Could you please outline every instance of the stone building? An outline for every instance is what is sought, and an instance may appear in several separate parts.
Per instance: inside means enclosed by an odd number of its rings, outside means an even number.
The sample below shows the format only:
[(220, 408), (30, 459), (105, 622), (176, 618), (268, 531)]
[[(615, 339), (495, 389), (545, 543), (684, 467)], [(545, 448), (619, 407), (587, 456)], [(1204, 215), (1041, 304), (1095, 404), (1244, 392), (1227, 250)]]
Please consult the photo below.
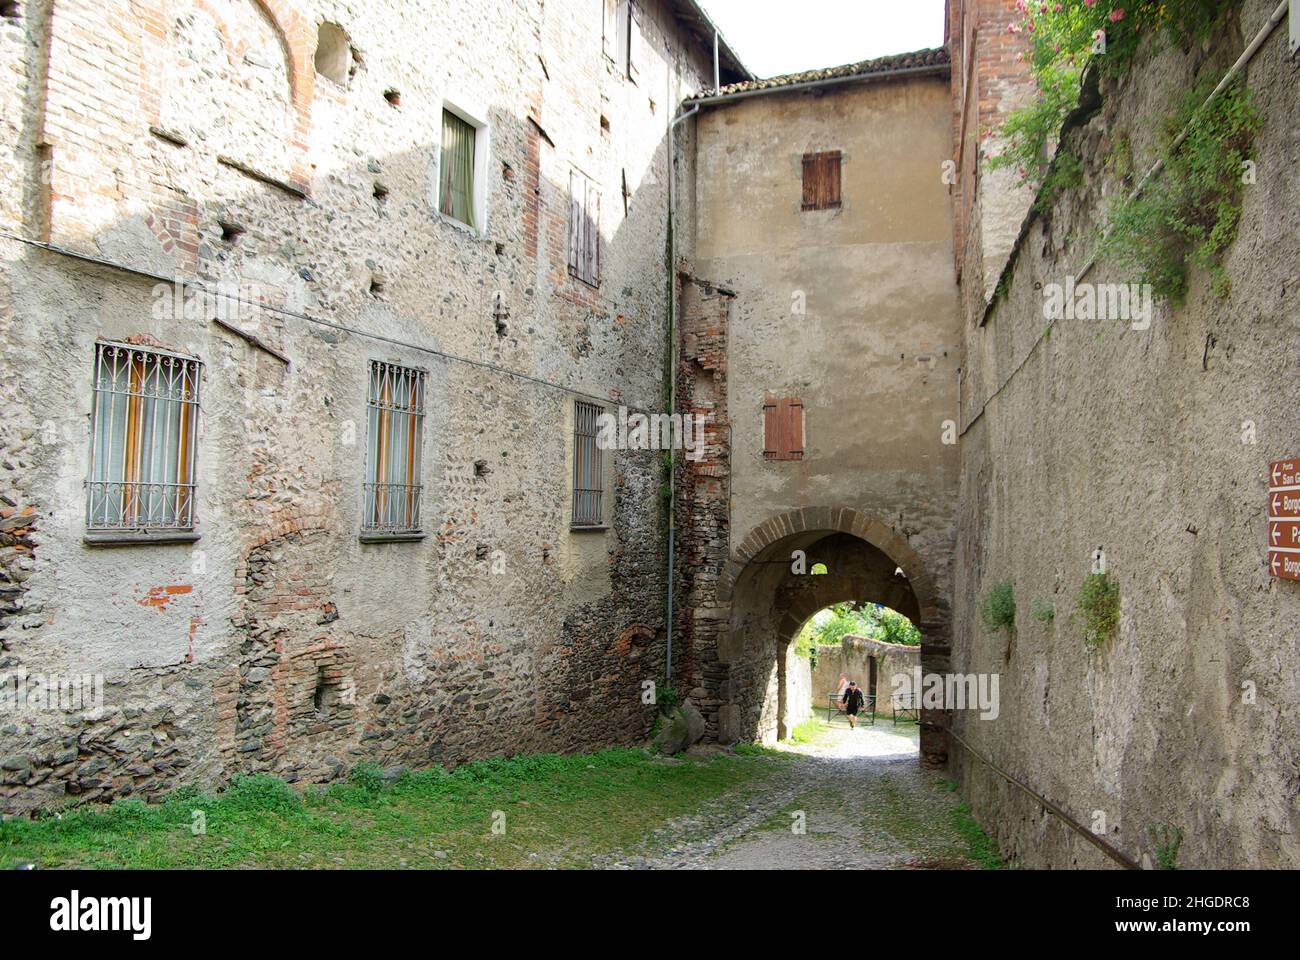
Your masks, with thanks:
[[(919, 623), (927, 669), (944, 671), (949, 647), (949, 561), (955, 537), (956, 447), (943, 436), (955, 419), (960, 334), (952, 252), (952, 205), (942, 168), (951, 151), (948, 55), (942, 48), (770, 80), (737, 83), (696, 102), (696, 256), (693, 279), (683, 297), (682, 408), (709, 412), (717, 428), (707, 456), (687, 466), (681, 501), (695, 529), (717, 530), (707, 544), (698, 537), (686, 567), (688, 683), (722, 740), (780, 737), (804, 717), (787, 700), (793, 641), (805, 619), (833, 603), (854, 599), (884, 603)], [(927, 727), (922, 749), (929, 763), (942, 763), (945, 749), (939, 725)], [(829, 568), (825, 575), (808, 575), (818, 562)]]
[[(0, 711), (0, 813), (142, 794), (264, 770), (295, 781), (328, 781), (365, 760), (393, 770), (478, 757), (643, 742), (654, 713), (646, 685), (668, 681), (696, 704), (713, 739), (775, 739), (801, 719), (808, 687), (792, 678), (792, 640), (809, 615), (843, 599), (884, 603), (917, 622), (923, 671), (1000, 677), (998, 711), (922, 709), (922, 762), (946, 767), (1005, 853), (1030, 866), (1107, 865), (1099, 844), (1151, 862), (1159, 839), (1181, 831), (1185, 866), (1298, 865), (1296, 586), (1267, 571), (1267, 463), (1299, 453), (1296, 307), (1298, 90), (1284, 30), (1268, 31), (1243, 72), (1262, 119), (1222, 297), (1197, 270), (1185, 304), (1159, 307), (1149, 327), (1044, 321), (1043, 289), (1078, 275), (1124, 281), (1087, 243), (1133, 178), (1112, 162), (1118, 144), (1148, 163), (1170, 103), (1196, 80), (1222, 76), (1271, 17), (1274, 0), (1242, 0), (1205, 43), (1168, 48), (1125, 79), (1089, 86), (1061, 139), (1080, 168), (1070, 188), (1045, 199), (988, 164), (1002, 120), (1034, 94), (1014, 0), (949, 0), (946, 47), (763, 81), (751, 76), (692, 0), (432, 0), (363, 4), (331, 0), (17, 0), (0, 6), (0, 501), (0, 675), (25, 677), (27, 708)], [(703, 445), (676, 452), (598, 442), (601, 414), (700, 416)], [(1089, 650), (1074, 605), (1080, 583), (1100, 563), (1121, 589), (1119, 636)], [(980, 624), (983, 599), (1007, 583), (1018, 601), (1013, 640)]]
[[(329, 780), (362, 761), (412, 767), (527, 751), (561, 751), (642, 740), (655, 713), (642, 688), (664, 674), (667, 568), (662, 455), (648, 450), (591, 451), (584, 420), (604, 409), (663, 410), (669, 323), (669, 196), (690, 178), (689, 155), (670, 127), (678, 103), (715, 82), (712, 27), (693, 1), (619, 0), (348, 2), (341, 0), (25, 0), (3, 6), (0, 158), (0, 324), (4, 418), (0, 425), (0, 674), (36, 708), (0, 714), (0, 811), (162, 792), (182, 782), (217, 783), (241, 772), (267, 770), (292, 780)], [(750, 76), (723, 41), (718, 66), (726, 83)], [(84, 675), (91, 696), (72, 703)]]

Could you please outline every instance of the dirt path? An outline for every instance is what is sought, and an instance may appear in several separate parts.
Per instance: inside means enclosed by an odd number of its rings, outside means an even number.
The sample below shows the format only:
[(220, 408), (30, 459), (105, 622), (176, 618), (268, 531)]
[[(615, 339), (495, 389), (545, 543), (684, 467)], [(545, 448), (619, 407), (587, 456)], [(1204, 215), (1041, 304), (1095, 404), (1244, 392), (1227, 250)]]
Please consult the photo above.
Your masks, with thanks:
[(851, 730), (841, 720), (829, 727), (821, 720), (811, 742), (777, 748), (790, 756), (772, 758), (773, 774), (747, 789), (726, 795), (694, 814), (671, 822), (643, 842), (635, 854), (596, 865), (617, 869), (901, 869), (933, 867), (977, 867), (969, 833), (961, 828), (960, 802), (939, 774), (919, 768), (915, 726), (893, 727), (889, 720)]

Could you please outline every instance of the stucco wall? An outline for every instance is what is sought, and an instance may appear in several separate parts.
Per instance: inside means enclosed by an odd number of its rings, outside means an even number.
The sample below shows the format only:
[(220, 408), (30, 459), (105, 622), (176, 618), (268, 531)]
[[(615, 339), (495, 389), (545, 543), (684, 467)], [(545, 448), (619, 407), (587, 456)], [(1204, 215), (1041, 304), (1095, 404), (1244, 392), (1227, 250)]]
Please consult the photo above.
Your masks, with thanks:
[[(1257, 183), (1243, 187), (1241, 231), (1226, 260), (1233, 293), (1220, 301), (1197, 270), (1184, 307), (1160, 306), (1146, 331), (1122, 321), (1061, 321), (1045, 329), (1042, 286), (1081, 268), (1106, 202), (1125, 188), (1105, 160), (1122, 137), (1130, 139), (1137, 173), (1153, 160), (1153, 138), (1198, 69), (1217, 81), (1276, 5), (1249, 0), (1236, 23), (1190, 55), (1174, 49), (1141, 66), (1121, 89), (1104, 85), (1100, 110), (1066, 141), (1084, 160), (1085, 181), (1028, 228), (1008, 277), (1007, 293), (986, 318), (967, 317), (960, 537), (956, 565), (954, 669), (1001, 673), (1001, 711), (997, 721), (957, 715), (953, 727), (981, 751), (1134, 858), (1153, 863), (1158, 836), (1181, 828), (1180, 866), (1211, 868), (1300, 866), (1297, 754), (1300, 732), (1296, 621), (1300, 613), (1300, 584), (1271, 579), (1266, 568), (1266, 464), (1300, 451), (1296, 262), (1300, 259), (1300, 185), (1293, 174), (1300, 94), (1286, 50), (1286, 28), (1276, 32), (1247, 70), (1250, 94), (1267, 119), (1251, 154), (1258, 166)], [(960, 749), (953, 760), (972, 808), (1006, 854), (1029, 866), (1111, 866), (1096, 850)], [(1119, 637), (1095, 652), (1087, 650), (1075, 599), (1099, 547), (1122, 594)], [(1015, 647), (978, 627), (978, 602), (999, 581), (1013, 582), (1018, 613)], [(1133, 279), (1104, 261), (1086, 278), (1099, 284)], [(1054, 618), (1044, 623), (1029, 615), (1035, 601), (1054, 607)]]
[(868, 637), (846, 635), (840, 644), (819, 646), (816, 666), (812, 673), (813, 699), (814, 707), (825, 707), (827, 694), (839, 691), (841, 677), (857, 682), (865, 694), (869, 694), (871, 660), (875, 659), (877, 674), (877, 713), (888, 713), (894, 688), (893, 677), (897, 674), (912, 676), (914, 669), (920, 665), (920, 648), (881, 642)]

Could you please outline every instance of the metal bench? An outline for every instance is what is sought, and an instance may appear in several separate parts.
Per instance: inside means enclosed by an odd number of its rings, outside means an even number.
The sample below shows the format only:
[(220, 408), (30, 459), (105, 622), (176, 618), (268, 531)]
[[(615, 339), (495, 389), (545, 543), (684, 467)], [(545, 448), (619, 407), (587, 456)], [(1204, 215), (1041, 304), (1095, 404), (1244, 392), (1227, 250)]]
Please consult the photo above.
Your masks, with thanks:
[[(842, 693), (827, 693), (827, 724), (831, 723), (835, 715), (846, 715), (844, 706), (841, 702)], [(864, 701), (859, 716), (862, 717), (869, 716), (869, 722), (874, 725), (876, 712), (876, 696), (864, 694)]]
[(909, 695), (896, 695), (891, 698), (892, 719), (895, 727), (899, 721), (900, 717), (905, 721), (919, 723), (919, 710), (913, 697)]

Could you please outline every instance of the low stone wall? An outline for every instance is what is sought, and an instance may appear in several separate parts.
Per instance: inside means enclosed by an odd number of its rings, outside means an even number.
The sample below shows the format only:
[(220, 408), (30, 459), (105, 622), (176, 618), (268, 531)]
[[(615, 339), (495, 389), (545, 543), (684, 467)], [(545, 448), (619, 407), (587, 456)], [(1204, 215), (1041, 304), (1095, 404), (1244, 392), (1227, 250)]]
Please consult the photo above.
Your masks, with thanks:
[(877, 710), (888, 709), (889, 698), (893, 688), (891, 678), (897, 674), (909, 674), (920, 665), (921, 647), (886, 643), (865, 637), (846, 635), (840, 645), (822, 645), (818, 647), (817, 664), (811, 675), (813, 703), (819, 707), (825, 707), (827, 694), (838, 690), (841, 676), (848, 680), (853, 680), (863, 687), (865, 693), (870, 694), (871, 659), (876, 659), (877, 691)]

